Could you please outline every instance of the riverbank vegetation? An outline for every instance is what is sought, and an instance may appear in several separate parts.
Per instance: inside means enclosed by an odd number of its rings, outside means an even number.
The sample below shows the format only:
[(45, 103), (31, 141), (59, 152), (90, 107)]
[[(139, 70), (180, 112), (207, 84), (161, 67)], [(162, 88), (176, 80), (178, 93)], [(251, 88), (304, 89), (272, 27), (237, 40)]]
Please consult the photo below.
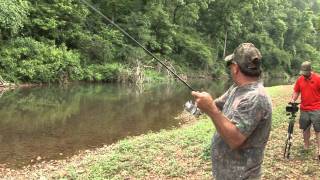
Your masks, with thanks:
[[(181, 127), (170, 130), (164, 130), (160, 132), (151, 132), (147, 134), (135, 137), (130, 137), (111, 145), (106, 145), (101, 148), (83, 151), (69, 159), (65, 160), (60, 160), (38, 163), (19, 170), (0, 168), (0, 178), (25, 179), (42, 179), (49, 178), (57, 179), (61, 178), (74, 179), (184, 179), (211, 179), (210, 141), (214, 130), (211, 120), (205, 116), (195, 119), (191, 117), (183, 116), (181, 120), (189, 122)], [(268, 92), (271, 96), (273, 104), (273, 123), (270, 138), (265, 153), (263, 168), (264, 172), (263, 179), (315, 179), (320, 176), (318, 167), (319, 163), (316, 159), (316, 148), (314, 135), (312, 135), (312, 146), (311, 151), (307, 153), (303, 151), (303, 140), (296, 124), (293, 136), (294, 136), (292, 151), (290, 159), (283, 159), (283, 150), (287, 132), (287, 117), (285, 111), (286, 102), (289, 100), (292, 92), (292, 86), (278, 86), (267, 88)]]
[[(232, 0), (174, 0), (170, 1), (160, 0), (130, 0), (87, 0), (128, 32), (143, 45), (169, 65), (179, 74), (184, 76), (189, 75), (220, 77), (225, 75), (223, 57), (227, 54), (232, 53), (233, 49), (242, 42), (252, 42), (260, 49), (264, 57), (263, 65), (267, 76), (287, 77), (296, 74), (300, 63), (305, 60), (312, 61), (316, 70), (320, 70), (320, 0), (252, 0), (248, 1)], [(149, 82), (163, 80), (167, 73), (156, 61), (149, 56), (139, 47), (96, 13), (91, 11), (81, 0), (2, 0), (0, 4), (0, 11), (2, 15), (0, 19), (0, 75), (7, 81), (19, 83), (44, 83), (78, 81), (131, 82)]]

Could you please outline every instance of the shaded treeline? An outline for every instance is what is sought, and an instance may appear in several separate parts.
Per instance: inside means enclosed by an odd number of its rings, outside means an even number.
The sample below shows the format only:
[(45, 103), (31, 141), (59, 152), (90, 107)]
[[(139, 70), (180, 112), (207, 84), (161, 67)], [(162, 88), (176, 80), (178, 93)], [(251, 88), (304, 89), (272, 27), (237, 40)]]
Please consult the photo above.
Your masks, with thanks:
[[(261, 50), (264, 58), (264, 68), (269, 76), (276, 76), (285, 77), (296, 74), (300, 63), (305, 60), (312, 61), (316, 70), (320, 70), (320, 0), (249, 0), (243, 1), (235, 0), (87, 0), (127, 31), (142, 44), (168, 64), (172, 65), (179, 74), (190, 74), (198, 72), (215, 77), (225, 75), (223, 56), (230, 53), (240, 42), (252, 42)], [(0, 74), (6, 81), (39, 83), (56, 82), (62, 82), (75, 80), (98, 81), (134, 81), (142, 76), (147, 80), (161, 80), (165, 70), (159, 67), (156, 62), (139, 47), (96, 13), (92, 12), (79, 0), (0, 0)]]

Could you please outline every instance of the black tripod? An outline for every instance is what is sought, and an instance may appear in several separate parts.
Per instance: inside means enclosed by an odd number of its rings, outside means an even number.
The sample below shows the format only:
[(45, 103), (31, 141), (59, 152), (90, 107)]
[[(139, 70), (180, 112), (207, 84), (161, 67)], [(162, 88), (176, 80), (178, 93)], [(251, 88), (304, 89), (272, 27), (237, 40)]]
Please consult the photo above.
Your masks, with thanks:
[(287, 138), (285, 142), (285, 147), (283, 157), (289, 159), (291, 146), (292, 146), (292, 139), (293, 131), (296, 115), (299, 109), (298, 107), (299, 103), (290, 103), (288, 104), (290, 105), (286, 106), (286, 110), (287, 114), (285, 115), (289, 116), (289, 120), (288, 131)]

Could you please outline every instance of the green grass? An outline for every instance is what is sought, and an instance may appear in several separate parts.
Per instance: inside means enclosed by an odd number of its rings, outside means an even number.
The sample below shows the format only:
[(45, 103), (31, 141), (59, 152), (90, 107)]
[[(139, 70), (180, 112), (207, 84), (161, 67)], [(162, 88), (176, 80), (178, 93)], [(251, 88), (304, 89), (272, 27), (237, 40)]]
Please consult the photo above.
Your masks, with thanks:
[(203, 119), (196, 124), (190, 127), (172, 130), (166, 130), (156, 133), (151, 133), (144, 135), (123, 140), (112, 146), (112, 150), (108, 153), (99, 157), (99, 161), (90, 167), (90, 172), (86, 175), (91, 179), (111, 179), (122, 179), (125, 177), (138, 178), (151, 177), (154, 175), (157, 177), (162, 176), (170, 178), (179, 177), (184, 177), (193, 170), (190, 166), (204, 166), (200, 160), (196, 163), (188, 164), (189, 159), (201, 159), (201, 157), (205, 157), (209, 154), (205, 150), (207, 147), (213, 132), (213, 127), (208, 119)]

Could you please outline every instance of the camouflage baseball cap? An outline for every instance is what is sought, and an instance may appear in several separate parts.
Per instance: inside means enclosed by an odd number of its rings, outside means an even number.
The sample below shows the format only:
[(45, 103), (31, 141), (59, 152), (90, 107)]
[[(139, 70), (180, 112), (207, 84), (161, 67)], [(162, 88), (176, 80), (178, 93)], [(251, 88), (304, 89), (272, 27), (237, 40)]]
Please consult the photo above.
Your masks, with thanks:
[(311, 67), (311, 63), (308, 61), (306, 61), (302, 63), (300, 69), (300, 75), (302, 75), (309, 76), (311, 73), (312, 68)]
[(261, 74), (261, 61), (262, 57), (260, 51), (251, 43), (242, 43), (234, 50), (233, 54), (227, 56), (225, 59), (226, 62), (229, 63), (233, 62), (239, 65), (241, 71), (245, 74), (251, 76), (257, 76)]

